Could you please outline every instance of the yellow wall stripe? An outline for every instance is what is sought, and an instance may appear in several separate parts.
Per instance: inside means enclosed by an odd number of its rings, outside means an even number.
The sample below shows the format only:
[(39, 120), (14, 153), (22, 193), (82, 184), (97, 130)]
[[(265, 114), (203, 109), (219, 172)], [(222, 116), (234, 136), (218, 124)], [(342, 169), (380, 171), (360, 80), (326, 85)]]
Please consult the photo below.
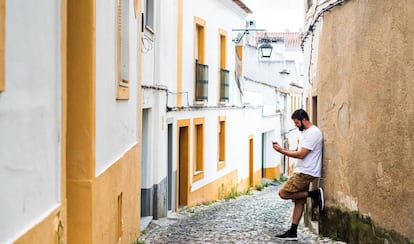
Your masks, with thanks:
[(95, 0), (70, 0), (68, 3), (67, 53), (68, 51), (67, 68), (68, 75), (67, 80), (67, 111), (68, 115), (67, 124), (67, 206), (68, 213), (67, 232), (67, 243), (93, 243), (93, 225), (91, 216), (92, 212), (93, 180), (95, 176), (95, 112), (96, 108), (95, 81), (96, 77), (95, 72), (95, 23), (96, 19), (95, 12)]
[(65, 230), (64, 226), (66, 226), (67, 220), (67, 213), (66, 176), (66, 154), (67, 116), (67, 10), (67, 0), (61, 0), (61, 66), (61, 107), (61, 120), (61, 162), (61, 209), (58, 230), (57, 229), (58, 237), (58, 244), (60, 244), (59, 240), (67, 240), (67, 233)]

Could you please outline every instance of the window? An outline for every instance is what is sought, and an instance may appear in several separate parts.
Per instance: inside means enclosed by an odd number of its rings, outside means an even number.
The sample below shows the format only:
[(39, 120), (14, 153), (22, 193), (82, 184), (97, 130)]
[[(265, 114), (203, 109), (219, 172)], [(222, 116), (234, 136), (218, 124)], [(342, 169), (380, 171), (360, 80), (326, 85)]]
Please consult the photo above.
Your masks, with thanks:
[(0, 92), (4, 91), (5, 89), (5, 55), (4, 57), (5, 51), (5, 0), (0, 0)]
[(145, 3), (145, 25), (147, 29), (153, 33), (154, 33), (154, 0), (146, 0)]
[(201, 179), (204, 178), (204, 118), (197, 118), (195, 119), (194, 120), (194, 135), (193, 142), (194, 140), (193, 146), (194, 144), (193, 171), (193, 181), (196, 181)]
[(220, 40), (220, 68), (225, 69), (226, 69), (226, 56), (227, 38), (227, 33), (225, 30), (221, 30), (220, 28), (219, 32)]
[(229, 70), (224, 69), (220, 69), (220, 102), (223, 103), (227, 103), (229, 100)]
[(116, 82), (117, 84), (117, 99), (122, 100), (129, 99), (129, 44), (128, 37), (129, 29), (128, 18), (129, 14), (128, 10), (129, 2), (128, 0), (117, 0), (117, 30), (116, 34), (117, 46), (116, 54), (117, 72), (116, 70), (117, 76)]
[(194, 22), (195, 20), (195, 32), (194, 36), (195, 38), (194, 43), (195, 65), (196, 66), (195, 71), (195, 79), (196, 77), (195, 86), (195, 100), (198, 102), (204, 102), (208, 100), (208, 65), (204, 65), (205, 59), (204, 55), (205, 45), (205, 21), (195, 16)]
[(198, 62), (199, 63), (203, 64), (205, 62), (204, 51), (204, 46), (205, 30), (205, 26), (206, 24), (204, 20), (200, 18), (196, 17), (195, 16), (194, 22), (195, 20), (195, 51), (195, 58)]
[(195, 94), (195, 98), (196, 102), (204, 102), (208, 101), (208, 65), (201, 64), (196, 61), (196, 71)]
[(219, 71), (220, 69), (219, 92), (220, 96), (219, 97), (219, 102), (224, 103), (228, 102), (229, 100), (229, 70), (225, 69), (227, 68), (227, 61), (226, 63), (227, 57), (226, 53), (227, 49), (227, 32), (223, 30), (219, 29), (220, 43), (220, 64)]
[(290, 112), (292, 113), (297, 109), (301, 108), (301, 100), (300, 96), (296, 95), (291, 95), (290, 98), (290, 102), (291, 106), (290, 107), (291, 111)]
[(217, 169), (219, 170), (225, 167), (225, 163), (226, 155), (225, 150), (226, 152), (226, 120), (225, 116), (219, 116), (218, 137), (218, 162)]
[(317, 108), (318, 100), (317, 96), (313, 96), (312, 99), (312, 122), (316, 127), (318, 124), (317, 117), (318, 113)]

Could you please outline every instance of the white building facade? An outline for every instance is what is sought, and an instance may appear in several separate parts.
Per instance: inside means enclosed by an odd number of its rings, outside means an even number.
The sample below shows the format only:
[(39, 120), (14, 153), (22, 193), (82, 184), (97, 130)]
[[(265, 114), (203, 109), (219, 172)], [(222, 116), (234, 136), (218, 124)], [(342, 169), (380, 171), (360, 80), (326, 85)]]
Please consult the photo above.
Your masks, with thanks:
[[(62, 186), (62, 138), (64, 131), (62, 127), (62, 53), (60, 47), (61, 38), (60, 34), (62, 21), (58, 13), (60, 6), (60, 2), (41, 1), (34, 4), (23, 4), (18, 1), (0, 1), (2, 23), (1, 34), (1, 63), (3, 67), (0, 82), (4, 88), (0, 90), (0, 193), (2, 197), (0, 204), (0, 209), (2, 217), (0, 221), (0, 243), (9, 243), (22, 235), (36, 223), (47, 217), (58, 213), (64, 196), (61, 192)], [(30, 22), (20, 21), (28, 18)]]
[(140, 143), (140, 76), (140, 26), (141, 1), (118, 0), (109, 2), (92, 0), (78, 1), (58, 1), (42, 0), (34, 2), (0, 0), (0, 186), (0, 215), (0, 243), (131, 243), (139, 237)]
[[(147, 44), (143, 53), (143, 80), (142, 84), (143, 126), (141, 209), (142, 217), (156, 218), (166, 216), (168, 211), (175, 211), (181, 206), (189, 206), (225, 197), (232, 190), (243, 191), (260, 184), (262, 177), (278, 178), (280, 174), (280, 164), (275, 160), (267, 163), (263, 155), (264, 150), (271, 154), (270, 136), (276, 130), (280, 130), (280, 119), (269, 105), (277, 101), (262, 100), (255, 103), (245, 102), (248, 92), (243, 92), (239, 79), (243, 74), (248, 59), (257, 60), (257, 53), (251, 55), (243, 48), (244, 37), (239, 44), (232, 41), (243, 33), (232, 29), (245, 29), (245, 19), (250, 10), (242, 1), (229, 0), (223, 1), (183, 1), (154, 1), (154, 29), (144, 28), (144, 38)], [(274, 87), (266, 86), (261, 92), (274, 93)]]

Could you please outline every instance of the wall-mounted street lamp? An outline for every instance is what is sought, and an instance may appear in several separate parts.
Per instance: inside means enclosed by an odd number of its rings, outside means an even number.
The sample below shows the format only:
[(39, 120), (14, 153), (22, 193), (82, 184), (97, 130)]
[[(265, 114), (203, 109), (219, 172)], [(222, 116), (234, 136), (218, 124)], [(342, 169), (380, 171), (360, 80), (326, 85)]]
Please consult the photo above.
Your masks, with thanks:
[(268, 38), (266, 32), (264, 36), (260, 41), (262, 43), (259, 47), (260, 53), (262, 58), (270, 58), (272, 53), (273, 47), (271, 44), (271, 40)]
[(262, 44), (259, 47), (259, 48), (261, 55), (262, 58), (270, 58), (271, 56), (271, 52), (272, 54), (273, 46), (268, 42), (266, 42)]

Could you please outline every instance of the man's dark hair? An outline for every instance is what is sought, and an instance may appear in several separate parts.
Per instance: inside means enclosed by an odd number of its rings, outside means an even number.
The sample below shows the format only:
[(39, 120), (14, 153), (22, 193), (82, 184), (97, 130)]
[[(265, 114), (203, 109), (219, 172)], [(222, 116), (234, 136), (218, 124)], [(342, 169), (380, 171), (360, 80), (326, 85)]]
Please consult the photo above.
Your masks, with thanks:
[(292, 114), (291, 119), (296, 119), (302, 121), (304, 119), (309, 120), (309, 117), (306, 111), (302, 109), (298, 109)]

